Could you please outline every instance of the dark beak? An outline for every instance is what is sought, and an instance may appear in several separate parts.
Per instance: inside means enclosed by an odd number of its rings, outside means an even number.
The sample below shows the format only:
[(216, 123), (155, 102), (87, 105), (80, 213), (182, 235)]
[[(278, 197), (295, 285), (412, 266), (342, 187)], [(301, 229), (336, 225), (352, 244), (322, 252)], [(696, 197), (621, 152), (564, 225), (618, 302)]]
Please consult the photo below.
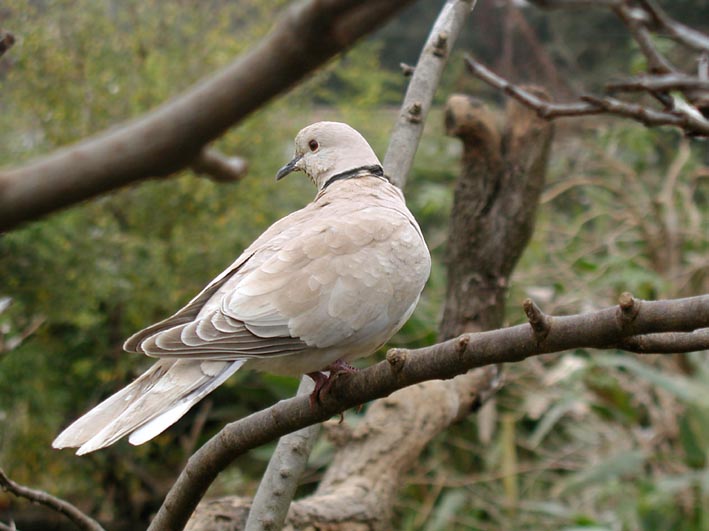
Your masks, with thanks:
[(277, 182), (283, 178), (294, 171), (299, 171), (299, 168), (296, 168), (296, 164), (302, 159), (302, 155), (295, 157), (287, 164), (280, 169), (277, 173), (275, 177)]

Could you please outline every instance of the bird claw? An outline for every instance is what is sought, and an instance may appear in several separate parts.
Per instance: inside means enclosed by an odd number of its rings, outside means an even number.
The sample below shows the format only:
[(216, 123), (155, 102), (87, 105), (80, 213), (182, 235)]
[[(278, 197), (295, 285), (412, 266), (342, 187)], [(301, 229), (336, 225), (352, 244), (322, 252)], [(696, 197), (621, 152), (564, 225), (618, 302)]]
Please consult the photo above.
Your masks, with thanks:
[[(339, 359), (334, 362), (320, 371), (313, 372), (306, 374), (314, 381), (315, 386), (309, 398), (310, 406), (313, 410), (316, 404), (319, 404), (321, 395), (327, 394), (330, 390), (336, 378), (341, 374), (349, 374), (357, 372), (359, 370), (343, 360)], [(326, 371), (330, 373), (327, 376), (323, 373)], [(340, 422), (342, 422), (342, 413), (341, 416)]]

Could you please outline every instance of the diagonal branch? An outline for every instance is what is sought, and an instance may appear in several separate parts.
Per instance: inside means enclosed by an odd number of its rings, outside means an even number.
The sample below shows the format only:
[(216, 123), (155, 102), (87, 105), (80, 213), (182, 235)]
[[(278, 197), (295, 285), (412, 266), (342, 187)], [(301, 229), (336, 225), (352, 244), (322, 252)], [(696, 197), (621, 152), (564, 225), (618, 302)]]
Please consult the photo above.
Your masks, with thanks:
[(0, 171), (0, 231), (5, 231), (59, 209), (127, 184), (152, 177), (166, 176), (191, 164), (204, 147), (246, 116), (295, 84), (316, 68), (340, 52), (348, 48), (360, 37), (371, 32), (412, 0), (310, 0), (293, 6), (282, 16), (271, 32), (254, 48), (220, 71), (142, 117), (16, 168)]
[(0, 470), (0, 487), (4, 490), (18, 497), (22, 497), (35, 503), (43, 505), (66, 516), (79, 528), (85, 531), (104, 531), (102, 526), (70, 503), (55, 497), (45, 492), (20, 485), (10, 479), (1, 468)]
[(425, 121), (447, 60), (468, 15), (474, 8), (476, 0), (448, 0), (441, 11), (430, 32), (412, 76), (396, 123), (393, 130), (383, 163), (384, 171), (393, 183), (400, 188), (404, 187), (409, 172), (422, 134)]
[[(174, 484), (149, 528), (153, 531), (173, 531), (182, 529), (193, 510), (217, 475), (236, 458), (248, 450), (291, 432), (325, 420), (338, 413), (360, 404), (386, 396), (398, 389), (431, 379), (448, 379), (474, 368), (495, 364), (521, 361), (531, 356), (577, 348), (621, 348), (629, 338), (639, 339), (648, 334), (675, 332), (688, 332), (709, 327), (709, 295), (664, 301), (639, 301), (624, 293), (618, 306), (583, 314), (555, 317), (549, 316), (549, 331), (541, 340), (529, 323), (487, 332), (468, 334), (428, 347), (414, 350), (394, 349), (388, 353), (387, 360), (360, 372), (338, 380), (319, 406), (310, 408), (308, 397), (300, 396), (283, 401), (226, 426), (193, 455)], [(709, 340), (702, 347), (709, 348)]]

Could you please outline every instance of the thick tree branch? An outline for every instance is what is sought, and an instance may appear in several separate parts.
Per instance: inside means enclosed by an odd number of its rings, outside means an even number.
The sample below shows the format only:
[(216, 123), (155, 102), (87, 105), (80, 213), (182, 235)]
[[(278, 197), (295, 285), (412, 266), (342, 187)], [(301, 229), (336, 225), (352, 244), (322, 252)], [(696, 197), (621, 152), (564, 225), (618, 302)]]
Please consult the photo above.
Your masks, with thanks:
[(525, 324), (487, 332), (468, 334), (425, 348), (413, 350), (395, 349), (389, 352), (388, 359), (356, 374), (337, 380), (330, 392), (317, 407), (311, 408), (308, 397), (300, 396), (283, 401), (226, 426), (193, 455), (171, 489), (149, 529), (165, 531), (182, 529), (200, 499), (219, 473), (235, 459), (248, 450), (291, 432), (325, 420), (338, 413), (360, 404), (386, 396), (398, 389), (431, 379), (448, 379), (474, 368), (495, 364), (521, 361), (531, 356), (577, 348), (620, 348), (630, 338), (637, 340), (648, 334), (675, 332), (688, 332), (709, 327), (709, 295), (661, 301), (641, 301), (624, 297), (621, 305), (590, 313), (550, 318), (549, 332), (541, 342), (530, 324)]
[(216, 74), (204, 80), (186, 92), (136, 120), (16, 168), (0, 172), (0, 231), (5, 231), (25, 222), (80, 201), (139, 180), (168, 175), (192, 163), (205, 145), (268, 101), (295, 84), (313, 70), (352, 44), (360, 37), (371, 32), (412, 0), (312, 0), (294, 5), (284, 14), (271, 32), (256, 47)]
[(468, 15), (475, 6), (476, 0), (448, 0), (444, 6), (432, 28), (412, 75), (397, 121), (394, 127), (383, 163), (385, 173), (396, 186), (403, 188), (412, 165), (428, 112), (445, 65), (454, 44)]
[(4, 490), (18, 497), (22, 497), (35, 503), (43, 505), (66, 516), (79, 528), (86, 531), (104, 531), (102, 526), (70, 503), (55, 497), (45, 492), (20, 485), (10, 479), (1, 468), (0, 470), (0, 487)]

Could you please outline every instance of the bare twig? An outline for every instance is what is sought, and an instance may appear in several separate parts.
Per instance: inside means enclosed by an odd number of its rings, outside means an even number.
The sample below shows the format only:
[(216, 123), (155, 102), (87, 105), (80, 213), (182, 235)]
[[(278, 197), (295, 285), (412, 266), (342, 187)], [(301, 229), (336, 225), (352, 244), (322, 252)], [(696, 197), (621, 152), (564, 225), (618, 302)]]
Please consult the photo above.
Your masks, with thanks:
[(102, 526), (97, 522), (71, 504), (65, 501), (55, 497), (45, 492), (20, 485), (11, 480), (1, 468), (0, 470), (0, 486), (4, 490), (18, 497), (21, 497), (50, 508), (64, 515), (72, 521), (77, 527), (86, 531), (104, 531)]
[(668, 74), (670, 75), (652, 76), (642, 76), (606, 84), (606, 89), (610, 92), (615, 92), (626, 91), (631, 92), (644, 91), (648, 92), (655, 91), (670, 91), (674, 90), (683, 91), (689, 89), (696, 89), (709, 90), (709, 80), (703, 79), (682, 74)]
[(536, 111), (540, 117), (548, 119), (588, 115), (611, 114), (633, 119), (649, 126), (673, 126), (682, 129), (689, 134), (700, 136), (709, 136), (709, 121), (703, 118), (701, 114), (677, 110), (672, 112), (658, 111), (639, 104), (626, 102), (615, 98), (609, 97), (583, 96), (582, 101), (570, 103), (556, 103), (543, 100), (532, 93), (508, 81), (494, 73), (472, 58), (467, 56), (466, 63), (472, 74), (491, 86), (500, 90)]
[(444, 6), (434, 24), (414, 70), (396, 123), (394, 127), (383, 163), (385, 173), (395, 185), (403, 189), (414, 158), (423, 129), (424, 123), (446, 62), (467, 16), (474, 8), (476, 0), (448, 0)]
[(14, 35), (1, 29), (0, 30), (0, 57), (12, 47), (15, 43), (15, 39)]
[(688, 47), (701, 52), (709, 52), (709, 38), (708, 36), (674, 20), (665, 13), (657, 3), (651, 0), (639, 0), (640, 4), (649, 15), (651, 16), (656, 27), (667, 34), (676, 41)]
[(598, 7), (605, 8), (618, 6), (623, 0), (529, 0), (537, 7), (544, 9), (583, 9), (593, 7)]
[[(314, 424), (284, 436), (279, 441), (260, 483), (252, 504), (244, 530), (249, 531), (276, 531), (282, 529), (288, 510), (313, 447), (320, 431), (320, 424)], [(314, 388), (314, 383), (309, 377), (304, 375), (298, 389), (298, 395), (309, 395)]]
[[(310, 407), (308, 397), (300, 396), (287, 400), (228, 425), (194, 454), (172, 487), (149, 529), (165, 531), (182, 529), (194, 508), (216, 476), (231, 462), (246, 451), (283, 435), (327, 419), (337, 413), (374, 399), (386, 396), (398, 389), (431, 379), (448, 379), (474, 368), (495, 364), (520, 361), (531, 356), (577, 348), (621, 348), (628, 340), (638, 342), (649, 334), (673, 332), (688, 332), (709, 327), (709, 295), (690, 298), (650, 302), (631, 299), (634, 316), (631, 322), (619, 328), (617, 318), (618, 306), (584, 314), (554, 317), (554, 324), (542, 344), (537, 342), (532, 327), (527, 324), (481, 333), (468, 334), (425, 348), (406, 351), (395, 368), (386, 360), (358, 373), (339, 379), (317, 407)], [(709, 336), (705, 344), (693, 344), (692, 347), (709, 348)], [(644, 351), (638, 343), (638, 351)]]
[(214, 149), (210, 149), (204, 148), (197, 157), (190, 165), (195, 172), (217, 182), (235, 182), (245, 177), (248, 169), (248, 163), (243, 159), (239, 157), (226, 157)]
[(676, 72), (676, 68), (662, 55), (653, 42), (651, 35), (646, 26), (647, 22), (642, 15), (638, 16), (638, 10), (631, 8), (625, 1), (612, 9), (626, 26), (648, 61), (649, 70), (653, 73), (660, 74), (667, 74)]
[(141, 118), (68, 147), (19, 167), (0, 172), (0, 232), (58, 209), (139, 180), (169, 175), (189, 165), (206, 145), (255, 110), (302, 79), (310, 72), (341, 51), (348, 48), (360, 37), (374, 30), (411, 0), (312, 0), (294, 4), (281, 18), (269, 35), (227, 67)]

